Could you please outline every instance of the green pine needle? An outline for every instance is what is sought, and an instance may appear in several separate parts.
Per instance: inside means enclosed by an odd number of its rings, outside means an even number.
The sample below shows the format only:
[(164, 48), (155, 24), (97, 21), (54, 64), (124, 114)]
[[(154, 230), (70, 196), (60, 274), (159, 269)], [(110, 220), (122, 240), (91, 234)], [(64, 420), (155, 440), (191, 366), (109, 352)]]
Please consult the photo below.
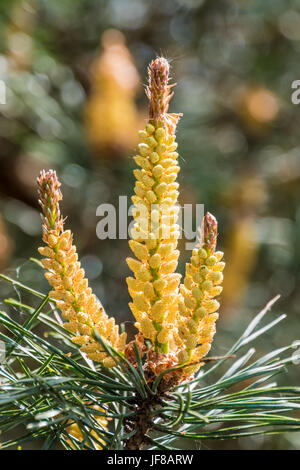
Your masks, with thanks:
[[(111, 369), (86, 361), (76, 345), (71, 342), (72, 335), (53, 317), (53, 301), (46, 310), (50, 297), (4, 275), (0, 275), (3, 281), (11, 283), (18, 291), (24, 291), (42, 300), (36, 310), (19, 299), (6, 299), (6, 304), (12, 307), (17, 315), (0, 312), (0, 340), (4, 341), (7, 349), (6, 361), (0, 365), (1, 388), (0, 393), (0, 415), (1, 447), (5, 449), (39, 440), (39, 446), (43, 449), (63, 448), (68, 449), (106, 449), (123, 450), (129, 438), (135, 434), (136, 429), (130, 429), (125, 425), (137, 415), (136, 400), (155, 400), (163, 374), (158, 376), (151, 389), (144, 374), (142, 360), (135, 345), (137, 368), (133, 367), (124, 357), (108, 345), (95, 330), (94, 336), (108, 354), (116, 360), (117, 366)], [(253, 360), (255, 349), (251, 346), (247, 351), (243, 349), (285, 318), (284, 314), (262, 326), (264, 316), (278, 298), (275, 298), (255, 317), (242, 335), (224, 358), (202, 368), (194, 380), (180, 385), (161, 397), (151, 408), (152, 428), (147, 438), (148, 449), (180, 449), (183, 440), (192, 441), (230, 439), (261, 434), (266, 435), (300, 431), (300, 387), (278, 386), (273, 381), (274, 376), (285, 371), (286, 367), (295, 363), (295, 351), (292, 345), (285, 346)], [(76, 423), (84, 439), (80, 440), (69, 434), (68, 429), (71, 423)], [(96, 419), (105, 416), (109, 421), (108, 429)], [(14, 319), (21, 313), (27, 318), (22, 324)], [(5, 436), (13, 430), (16, 437), (10, 440)], [(47, 336), (40, 333), (47, 328)]]

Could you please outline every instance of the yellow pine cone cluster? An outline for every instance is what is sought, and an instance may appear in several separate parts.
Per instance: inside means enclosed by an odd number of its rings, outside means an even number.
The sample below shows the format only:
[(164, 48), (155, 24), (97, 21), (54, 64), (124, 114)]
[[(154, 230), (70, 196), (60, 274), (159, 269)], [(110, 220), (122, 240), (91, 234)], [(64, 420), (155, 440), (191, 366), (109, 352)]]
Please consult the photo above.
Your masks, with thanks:
[(136, 325), (143, 335), (155, 343), (158, 351), (168, 352), (169, 343), (172, 339), (172, 326), (176, 320), (178, 289), (181, 275), (174, 273), (177, 267), (179, 252), (176, 248), (179, 235), (179, 227), (176, 223), (179, 209), (176, 205), (178, 194), (178, 184), (176, 180), (179, 169), (176, 150), (175, 135), (169, 135), (163, 127), (155, 128), (152, 124), (148, 124), (145, 130), (140, 132), (139, 154), (134, 159), (141, 169), (133, 170), (137, 180), (135, 187), (135, 195), (132, 199), (135, 206), (134, 215), (135, 223), (131, 233), (132, 239), (129, 243), (132, 250), (137, 259), (128, 258), (127, 263), (135, 275), (126, 279), (133, 302), (129, 305), (137, 321)]
[(47, 246), (39, 248), (40, 254), (45, 257), (41, 262), (46, 270), (45, 277), (53, 288), (49, 294), (51, 298), (55, 300), (58, 307), (62, 312), (63, 317), (68, 321), (63, 326), (76, 335), (71, 341), (81, 346), (81, 351), (87, 354), (90, 359), (103, 362), (105, 366), (110, 367), (115, 365), (115, 361), (109, 357), (98, 342), (93, 339), (92, 334), (94, 328), (116, 349), (122, 352), (125, 348), (126, 333), (119, 334), (119, 326), (116, 325), (113, 317), (109, 318), (89, 286), (84, 271), (81, 267), (75, 247), (72, 243), (72, 233), (68, 230), (64, 230), (63, 221), (60, 215), (58, 202), (62, 199), (55, 172), (51, 170), (46, 173), (42, 171), (38, 179), (40, 202), (43, 212), (42, 218), (43, 222), (43, 239)]
[[(83, 434), (80, 429), (77, 423), (73, 422), (67, 429), (68, 434), (85, 450), (87, 449), (84, 444), (89, 444), (85, 439)], [(94, 443), (96, 450), (102, 450), (102, 445), (105, 443), (93, 429), (90, 434), (91, 438)], [(108, 425), (108, 419), (104, 416), (98, 416), (94, 415), (94, 418), (97, 422), (99, 426), (106, 430)], [(73, 443), (71, 439), (68, 439), (68, 444), (76, 450), (76, 446)], [(103, 411), (103, 409), (96, 405), (90, 407), (98, 411)]]
[[(149, 83), (146, 92), (150, 102), (148, 123), (139, 134), (140, 140), (137, 154), (134, 159), (139, 168), (134, 170), (136, 182), (132, 199), (134, 206), (133, 212), (134, 222), (131, 232), (130, 247), (135, 257), (127, 258), (127, 262), (134, 275), (126, 279), (132, 300), (130, 305), (139, 332), (135, 340), (141, 355), (146, 356), (144, 369), (149, 381), (164, 370), (182, 363), (184, 368), (168, 373), (164, 379), (170, 386), (191, 376), (203, 363), (202, 359), (210, 349), (215, 331), (215, 324), (218, 317), (219, 302), (215, 299), (221, 292), (222, 274), (225, 264), (222, 260), (223, 252), (216, 251), (217, 231), (217, 220), (208, 212), (202, 221), (198, 246), (193, 250), (191, 260), (187, 265), (183, 284), (179, 286), (181, 277), (176, 271), (179, 254), (177, 243), (180, 233), (177, 222), (179, 209), (177, 204), (178, 190), (177, 175), (179, 171), (177, 147), (175, 140), (176, 126), (180, 115), (168, 113), (169, 102), (172, 96), (169, 80), (169, 65), (165, 58), (158, 58), (149, 65)], [(73, 340), (90, 359), (101, 362), (106, 366), (115, 366), (115, 361), (106, 354), (92, 335), (94, 328), (112, 346), (127, 357), (132, 364), (136, 365), (133, 343), (126, 344), (126, 333), (119, 334), (114, 318), (109, 318), (89, 286), (84, 272), (79, 263), (71, 232), (64, 229), (64, 222), (60, 214), (59, 202), (62, 198), (55, 172), (42, 172), (38, 179), (40, 202), (42, 208), (43, 236), (46, 246), (38, 249), (45, 258), (41, 261), (47, 271), (45, 275), (53, 289), (49, 296), (56, 301), (66, 320), (65, 327), (74, 334)]]
[(179, 115), (167, 114), (168, 104), (171, 96), (168, 82), (169, 64), (164, 58), (158, 58), (149, 65), (149, 85), (146, 92), (150, 102), (150, 119), (144, 130), (138, 132), (141, 141), (138, 147), (139, 154), (133, 157), (139, 168), (134, 171), (136, 182), (132, 199), (134, 206), (133, 216), (135, 221), (131, 234), (130, 247), (137, 259), (128, 258), (127, 262), (135, 277), (127, 278), (128, 288), (133, 301), (129, 304), (136, 321), (136, 326), (145, 338), (150, 339), (154, 345), (155, 351), (165, 353), (176, 347), (174, 340), (174, 327), (176, 322), (178, 295), (178, 287), (181, 276), (175, 273), (177, 267), (179, 252), (176, 248), (178, 238), (180, 234), (177, 219), (179, 209), (177, 205), (178, 191), (177, 175), (179, 171), (177, 147), (174, 133)]
[[(203, 245), (193, 250), (191, 262), (186, 264), (186, 273), (184, 282), (180, 287), (182, 298), (179, 303), (179, 324), (178, 333), (181, 340), (180, 351), (178, 358), (181, 363), (189, 362), (196, 363), (207, 354), (210, 349), (215, 331), (215, 323), (218, 317), (219, 302), (214, 298), (222, 292), (221, 284), (223, 280), (222, 272), (226, 264), (222, 260), (224, 254), (220, 251), (215, 251), (214, 247), (204, 243)], [(202, 227), (204, 230), (209, 220), (213, 221), (216, 233), (217, 225), (216, 221), (212, 215), (207, 213), (203, 221)], [(198, 364), (193, 367), (189, 368), (189, 372), (195, 372), (202, 364)]]
[(216, 251), (217, 223), (214, 217), (207, 213), (204, 219), (200, 235), (200, 246), (193, 251), (191, 263), (187, 264), (184, 282), (179, 291), (180, 275), (175, 273), (178, 259), (177, 240), (179, 236), (179, 228), (177, 224), (178, 209), (177, 202), (179, 185), (176, 181), (179, 170), (175, 139), (176, 126), (179, 116), (167, 112), (171, 96), (169, 82), (169, 64), (164, 58), (158, 58), (149, 65), (149, 84), (146, 93), (150, 101), (149, 122), (140, 134), (139, 154), (133, 158), (140, 168), (133, 171), (136, 178), (135, 193), (132, 199), (135, 206), (133, 214), (135, 222), (131, 233), (132, 239), (129, 243), (132, 250), (137, 259), (130, 258), (126, 261), (135, 275), (126, 279), (133, 302), (129, 304), (136, 319), (135, 324), (144, 337), (151, 340), (157, 359), (162, 362), (160, 353), (168, 354), (170, 360), (177, 356), (177, 362), (197, 364), (188, 368), (189, 373), (195, 372), (200, 366), (199, 360), (208, 353), (215, 331), (215, 323), (218, 317), (219, 303), (214, 298), (221, 293), (222, 271), (226, 265), (221, 261), (223, 254)]
[(120, 31), (112, 29), (104, 32), (101, 38), (102, 51), (100, 56), (92, 63), (91, 92), (85, 107), (85, 123), (88, 136), (91, 143), (97, 152), (99, 158), (110, 158), (125, 155), (137, 142), (136, 134), (141, 120), (135, 102), (135, 96), (140, 83), (139, 76), (132, 57), (126, 45), (125, 38)]

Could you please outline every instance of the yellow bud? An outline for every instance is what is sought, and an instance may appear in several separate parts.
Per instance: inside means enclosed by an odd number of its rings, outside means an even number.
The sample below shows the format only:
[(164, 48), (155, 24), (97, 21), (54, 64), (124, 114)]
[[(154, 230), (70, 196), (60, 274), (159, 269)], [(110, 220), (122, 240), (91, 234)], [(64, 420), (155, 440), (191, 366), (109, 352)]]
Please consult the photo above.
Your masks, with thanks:
[(149, 123), (148, 123), (145, 128), (147, 133), (151, 135), (152, 134), (154, 133), (155, 129), (155, 127)]
[(195, 333), (197, 329), (197, 324), (193, 319), (189, 319), (187, 323), (188, 328), (189, 328), (192, 333)]
[(187, 349), (194, 349), (197, 345), (197, 336), (194, 334), (191, 335), (190, 334), (186, 340), (186, 345)]
[(138, 197), (139, 196), (141, 198), (143, 198), (145, 194), (144, 188), (143, 190), (140, 186), (138, 186), (136, 185), (134, 189), (134, 191)]
[(73, 303), (75, 299), (74, 295), (70, 292), (69, 291), (65, 291), (64, 294), (64, 300), (69, 303)]
[(218, 284), (222, 282), (223, 280), (223, 276), (221, 272), (215, 271), (213, 271), (209, 273), (208, 277), (212, 282), (213, 280), (214, 284)]
[(185, 277), (184, 282), (185, 287), (190, 290), (191, 288), (192, 290), (193, 282), (193, 281), (191, 277)]
[(202, 290), (209, 291), (213, 288), (213, 283), (209, 280), (207, 280), (203, 282), (201, 287), (204, 289)]
[(147, 282), (144, 286), (143, 292), (144, 290), (144, 295), (149, 299), (151, 299), (155, 297), (155, 294), (153, 286), (150, 282)]
[(154, 208), (151, 212), (151, 221), (154, 225), (154, 223), (158, 223), (159, 221), (160, 214), (159, 210), (155, 209)]
[(162, 183), (161, 183), (156, 187), (154, 189), (155, 193), (160, 196), (162, 196), (163, 193), (166, 192), (167, 188), (167, 184), (164, 182)]
[(134, 205), (135, 205), (142, 201), (142, 200), (139, 196), (135, 195), (134, 194), (131, 198), (132, 201)]
[(165, 130), (162, 128), (158, 128), (157, 130), (156, 128), (155, 134), (155, 138), (159, 141), (160, 141), (165, 138)]
[(137, 180), (141, 181), (144, 174), (141, 170), (137, 169), (133, 170), (134, 175)]
[(142, 181), (147, 188), (153, 186), (155, 182), (153, 179), (153, 178), (150, 177), (146, 174), (144, 174), (142, 178)]
[(160, 266), (161, 262), (161, 258), (160, 254), (157, 253), (150, 257), (149, 264), (151, 268), (156, 269)]
[(143, 156), (148, 156), (151, 152), (151, 148), (150, 150), (149, 146), (144, 143), (142, 143), (138, 145), (139, 151), (142, 157)]
[(207, 266), (203, 265), (200, 268), (200, 272), (202, 276), (206, 277), (210, 271)]
[(138, 279), (145, 282), (150, 281), (152, 278), (151, 274), (145, 266), (143, 266), (136, 274), (137, 279)]
[(206, 321), (205, 319), (205, 323), (209, 324), (213, 324), (214, 323), (218, 320), (219, 316), (219, 313), (215, 312), (216, 313), (210, 313), (212, 314), (208, 315)]
[(199, 338), (199, 343), (211, 342), (215, 331), (215, 327), (213, 325), (213, 328), (209, 326), (210, 327), (203, 328), (201, 331), (201, 335)]
[(88, 313), (82, 312), (78, 312), (77, 317), (79, 322), (84, 323), (86, 323), (87, 322), (89, 318), (87, 314)]
[(57, 238), (58, 237), (56, 237), (52, 234), (50, 234), (48, 238), (48, 243), (50, 247), (52, 247), (56, 246), (58, 241)]
[(177, 174), (175, 173), (173, 173), (169, 175), (164, 175), (162, 179), (162, 180), (168, 184), (169, 184), (175, 181), (177, 177)]
[(179, 154), (176, 152), (171, 152), (170, 154), (169, 152), (169, 157), (173, 159), (174, 160), (176, 160), (178, 158)]
[[(102, 362), (105, 367), (110, 368), (116, 366), (116, 360), (111, 357), (106, 357)], [(100, 360), (101, 362), (101, 359)]]
[(204, 357), (209, 352), (211, 345), (208, 343), (206, 343), (202, 345), (197, 347), (195, 351), (193, 353), (193, 360), (197, 360), (196, 361)]
[(191, 275), (193, 275), (194, 271), (194, 270), (193, 266), (189, 263), (187, 263), (186, 266), (186, 274)]
[(50, 284), (51, 286), (55, 287), (61, 285), (61, 280), (60, 276), (58, 276), (54, 274), (49, 272), (45, 272), (44, 276)]
[(225, 262), (218, 262), (218, 263), (214, 265), (212, 269), (214, 270), (212, 271), (223, 271), (223, 270), (225, 267)]
[(173, 143), (173, 144), (168, 146), (168, 151), (171, 152), (172, 152), (177, 149), (178, 145), (177, 143)]
[(51, 248), (47, 247), (42, 247), (38, 248), (39, 253), (43, 256), (51, 258), (53, 258), (55, 255), (54, 251)]
[(146, 312), (149, 310), (149, 306), (148, 301), (147, 303), (143, 295), (138, 295), (133, 298), (133, 302), (135, 306), (138, 310), (142, 312)]
[(64, 297), (65, 291), (61, 290), (54, 290), (56, 291), (51, 291), (50, 290), (49, 295), (52, 299), (59, 300), (64, 300)]
[(135, 273), (140, 270), (143, 265), (142, 263), (138, 261), (133, 258), (128, 257), (127, 259), (126, 257), (126, 261), (130, 269)]
[(63, 326), (64, 328), (73, 333), (76, 333), (78, 328), (78, 323), (76, 322), (66, 322), (68, 323), (64, 323)]
[(153, 340), (156, 334), (156, 331), (153, 325), (151, 320), (147, 318), (141, 320), (140, 325), (141, 330), (144, 336)]
[(179, 312), (181, 315), (185, 317), (190, 315), (190, 313), (188, 309), (186, 307), (184, 303), (180, 301), (178, 304)]
[(83, 335), (85, 336), (79, 336), (72, 338), (72, 342), (76, 343), (74, 344), (82, 345), (87, 344), (89, 340), (89, 336)]
[(198, 256), (192, 256), (191, 259), (191, 264), (195, 267), (199, 266), (200, 262)]
[(137, 280), (132, 277), (127, 277), (126, 280), (128, 287), (134, 291), (138, 292), (138, 291), (142, 290), (143, 286), (143, 283)]
[(193, 310), (196, 306), (196, 302), (194, 298), (190, 297), (186, 297), (184, 298), (184, 302), (186, 306), (186, 307)]
[(176, 268), (178, 263), (177, 260), (173, 260), (161, 266), (160, 270), (161, 274), (169, 274), (174, 272)]
[(66, 254), (65, 251), (61, 250), (58, 250), (55, 255), (56, 260), (60, 262), (61, 263), (63, 263), (64, 262), (66, 258)]
[(205, 259), (207, 258), (207, 251), (204, 249), (202, 248), (198, 250), (198, 254), (200, 258)]
[(182, 295), (183, 296), (189, 296), (190, 294), (189, 289), (188, 289), (183, 285), (185, 284), (181, 284), (180, 287), (180, 292)]
[(156, 291), (160, 292), (164, 289), (165, 289), (167, 285), (167, 281), (165, 279), (161, 278), (159, 279), (158, 279), (153, 282), (153, 286)]
[(212, 266), (216, 264), (217, 260), (217, 258), (216, 257), (212, 255), (213, 256), (208, 257), (206, 260), (206, 265), (208, 266)]
[(218, 301), (213, 299), (214, 300), (209, 300), (209, 301), (205, 303), (205, 307), (207, 311), (207, 313), (212, 313), (216, 312), (219, 308), (220, 305)]
[(65, 273), (66, 276), (72, 276), (76, 271), (79, 265), (79, 263), (74, 263), (72, 264), (67, 266)]
[(155, 147), (157, 145), (157, 141), (154, 139), (155, 138), (151, 136), (146, 138), (146, 142), (149, 147)]
[(179, 352), (177, 357), (178, 357), (179, 364), (180, 362), (181, 364), (187, 362), (189, 359), (189, 354), (185, 351), (184, 350)]
[(176, 164), (175, 165), (169, 166), (166, 168), (165, 173), (168, 175), (175, 173), (178, 173), (180, 171), (180, 167)]
[(164, 290), (164, 293), (174, 292), (178, 287), (181, 277), (181, 275), (177, 274), (171, 274), (168, 279), (168, 283)]
[(67, 250), (71, 242), (67, 239), (66, 238), (62, 239), (59, 243), (59, 248), (63, 250)]
[(149, 250), (153, 250), (156, 246), (157, 242), (156, 238), (152, 235), (154, 234), (149, 234), (149, 236), (147, 240), (145, 241), (146, 245)]
[(71, 289), (73, 284), (73, 281), (71, 277), (65, 277), (63, 280), (63, 284), (66, 289)]
[(167, 257), (171, 253), (173, 249), (173, 244), (171, 243), (167, 243), (169, 244), (163, 244), (159, 247), (158, 251), (162, 257)]
[(162, 301), (158, 301), (152, 306), (151, 310), (152, 318), (153, 316), (154, 320), (160, 320), (165, 310), (165, 306), (163, 302)]
[(79, 293), (80, 293), (87, 290), (88, 286), (88, 280), (86, 279), (84, 279), (74, 286), (74, 289)]
[(176, 136), (174, 135), (169, 135), (167, 139), (167, 144), (170, 145), (175, 142)]
[(74, 281), (76, 283), (80, 282), (84, 277), (85, 273), (83, 268), (82, 268), (78, 270), (74, 276), (73, 282)]
[(95, 353), (99, 348), (99, 343), (94, 343), (96, 342), (92, 343), (82, 346), (81, 349), (82, 352), (91, 353)]
[(147, 132), (144, 130), (139, 130), (138, 133), (140, 139), (143, 140), (147, 138), (148, 136), (147, 137)]
[(153, 152), (149, 155), (151, 156), (149, 157), (151, 162), (154, 164), (158, 162), (160, 158), (157, 152)]
[(218, 251), (214, 253), (215, 257), (216, 255), (217, 261), (219, 261), (223, 258), (224, 254), (222, 251)]
[(135, 255), (139, 260), (146, 260), (148, 257), (148, 250), (146, 246), (134, 240), (130, 240), (129, 243), (129, 245), (131, 249)]
[(181, 338), (186, 339), (190, 334), (189, 330), (187, 329), (185, 325), (180, 325), (178, 329), (178, 332)]
[(135, 162), (142, 168), (145, 170), (147, 170), (151, 169), (151, 165), (147, 158), (145, 158), (139, 155), (138, 155), (134, 157)]
[(195, 272), (197, 273), (194, 273), (192, 277), (193, 277), (193, 281), (197, 283), (198, 283), (202, 282), (202, 278), (203, 279), (201, 274), (199, 272)]
[(213, 286), (213, 290), (212, 288), (209, 293), (211, 297), (214, 297), (220, 295), (223, 289), (222, 286), (215, 286), (214, 288)]
[(170, 332), (167, 328), (163, 328), (159, 333), (157, 336), (157, 338), (158, 342), (163, 344), (164, 343), (168, 342), (170, 336)]
[(201, 300), (201, 299), (203, 296), (202, 291), (198, 288), (196, 287), (192, 289), (192, 294), (197, 301)]
[(158, 165), (154, 167), (152, 172), (154, 177), (157, 178), (158, 178), (162, 175), (163, 171), (163, 167), (160, 165)]
[(164, 154), (166, 152), (167, 148), (165, 144), (159, 144), (156, 148), (157, 153), (160, 155)]
[(203, 319), (207, 314), (207, 312), (205, 308), (204, 307), (201, 307), (197, 308), (195, 312), (195, 316), (199, 319)]
[(152, 204), (156, 202), (157, 201), (157, 197), (153, 191), (152, 190), (148, 190), (145, 195), (145, 196), (150, 203)]

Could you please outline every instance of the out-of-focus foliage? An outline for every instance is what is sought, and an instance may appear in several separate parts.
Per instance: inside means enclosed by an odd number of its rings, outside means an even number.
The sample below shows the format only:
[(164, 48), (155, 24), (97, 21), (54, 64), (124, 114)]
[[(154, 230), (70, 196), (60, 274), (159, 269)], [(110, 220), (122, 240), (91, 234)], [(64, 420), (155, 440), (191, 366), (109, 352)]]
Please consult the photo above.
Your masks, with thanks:
[(125, 44), (124, 34), (117, 30), (109, 30), (103, 33), (101, 43), (103, 47), (100, 58), (95, 60), (92, 65), (91, 84), (91, 93), (85, 109), (86, 119), (86, 129), (91, 143), (99, 157), (113, 160), (115, 156), (125, 156), (137, 143), (137, 131), (143, 124), (139, 125), (139, 117), (133, 97), (141, 83), (131, 56)]
[[(299, 78), (300, 27), (300, 6), (298, 0), (267, 2), (263, 0), (222, 0), (215, 2), (204, 0), (62, 0), (11, 0), (0, 3), (0, 79), (6, 82), (6, 105), (0, 105), (0, 208), (3, 224), (0, 235), (14, 249), (9, 272), (21, 266), (17, 273), (24, 282), (35, 280), (46, 293), (47, 287), (39, 272), (25, 259), (34, 255), (40, 239), (40, 224), (35, 193), (35, 178), (41, 168), (55, 167), (64, 184), (64, 212), (68, 214), (89, 279), (108, 310), (121, 321), (129, 320), (128, 297), (124, 278), (128, 273), (124, 260), (129, 251), (126, 240), (98, 240), (96, 236), (96, 207), (103, 202), (118, 204), (118, 196), (132, 193), (130, 148), (136, 137), (136, 121), (140, 121), (146, 102), (137, 76), (145, 76), (145, 65), (159, 52), (170, 58), (178, 86), (171, 111), (184, 113), (185, 117), (177, 129), (182, 170), (179, 176), (183, 202), (201, 203), (219, 219), (219, 242), (226, 255), (224, 303), (212, 353), (222, 354), (253, 313), (279, 292), (283, 297), (276, 308), (287, 312), (289, 317), (283, 329), (259, 345), (264, 350), (282, 345), (282, 338), (292, 341), (299, 328), (299, 265), (300, 217), (299, 202), (300, 150), (300, 107), (291, 103), (291, 83)], [(87, 110), (95, 95), (97, 66), (105, 55), (105, 32), (113, 28), (123, 34), (123, 63), (120, 56), (118, 76), (125, 76), (126, 62), (131, 64), (132, 78), (130, 93), (115, 95), (115, 108), (126, 114), (117, 123), (121, 135), (126, 127), (126, 143), (119, 146), (115, 129), (110, 133), (111, 140), (99, 147), (89, 137)], [(300, 447), (293, 436), (282, 441), (246, 439), (240, 441), (240, 447)], [(99, 135), (107, 136), (110, 119), (106, 119), (104, 86), (97, 88)], [(9, 248), (0, 251), (0, 266), (8, 265)], [(191, 253), (186, 252), (182, 259), (182, 266)], [(0, 288), (4, 293), (6, 287), (1, 283)]]

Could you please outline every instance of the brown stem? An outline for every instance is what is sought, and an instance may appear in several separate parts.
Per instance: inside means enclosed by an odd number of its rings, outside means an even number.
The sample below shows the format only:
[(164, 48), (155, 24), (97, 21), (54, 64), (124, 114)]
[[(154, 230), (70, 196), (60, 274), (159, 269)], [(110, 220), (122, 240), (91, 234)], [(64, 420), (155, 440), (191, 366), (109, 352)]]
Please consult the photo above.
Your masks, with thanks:
[(126, 442), (124, 448), (126, 450), (140, 450), (151, 442), (148, 436), (149, 432), (153, 429), (153, 418), (152, 413), (153, 409), (162, 404), (162, 398), (165, 392), (158, 391), (157, 395), (148, 397), (144, 399), (137, 395), (135, 406), (136, 412), (134, 416), (129, 419), (125, 419), (125, 428), (128, 432), (135, 431), (135, 432)]

